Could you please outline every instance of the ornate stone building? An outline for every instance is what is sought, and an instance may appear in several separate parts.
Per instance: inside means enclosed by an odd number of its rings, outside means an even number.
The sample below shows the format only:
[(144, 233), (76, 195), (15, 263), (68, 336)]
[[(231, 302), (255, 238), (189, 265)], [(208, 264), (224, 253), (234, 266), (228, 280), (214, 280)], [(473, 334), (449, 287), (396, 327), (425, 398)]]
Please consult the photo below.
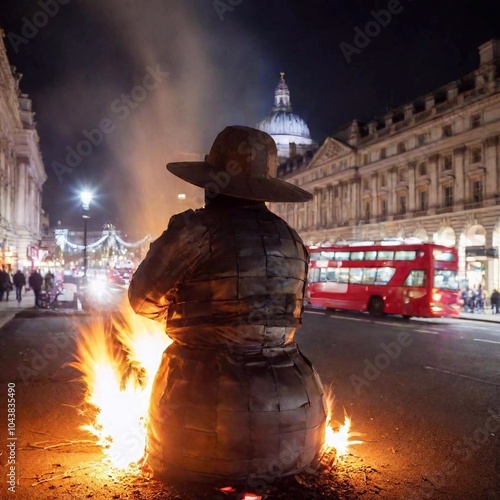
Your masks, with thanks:
[(42, 186), (47, 177), (40, 153), (38, 136), (30, 99), (20, 91), (19, 84), (21, 77), (9, 63), (3, 39), (4, 33), (0, 29), (0, 238), (0, 264), (15, 269), (32, 267), (40, 256), (42, 201)]
[(500, 40), (490, 40), (479, 47), (479, 65), (476, 70), (423, 96), (392, 110), (379, 119), (363, 124), (355, 120), (337, 134), (327, 138), (309, 163), (300, 158), (300, 164), (292, 158), (279, 166), (279, 176), (314, 193), (314, 200), (305, 204), (273, 204), (272, 209), (297, 229), (308, 244), (323, 244), (343, 241), (414, 237), (456, 247), (459, 251), (461, 278), (473, 285), (483, 282), (488, 289), (500, 285), (500, 269), (498, 256), (500, 237)]
[(256, 126), (256, 128), (265, 132), (272, 136), (277, 146), (279, 159), (283, 160), (287, 158), (305, 154), (308, 151), (317, 149), (317, 144), (311, 138), (309, 129), (305, 121), (296, 114), (292, 112), (289, 89), (284, 79), (284, 73), (280, 73), (280, 80), (275, 90), (274, 105), (270, 113), (261, 121)]

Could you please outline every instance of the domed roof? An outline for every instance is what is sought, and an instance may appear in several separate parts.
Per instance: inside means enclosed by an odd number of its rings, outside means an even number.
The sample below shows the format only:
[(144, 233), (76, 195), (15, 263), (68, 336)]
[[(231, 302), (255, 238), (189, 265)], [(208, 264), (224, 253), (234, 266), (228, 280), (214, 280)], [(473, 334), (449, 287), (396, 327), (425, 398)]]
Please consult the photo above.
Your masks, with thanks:
[(281, 111), (274, 111), (257, 124), (256, 128), (265, 132), (271, 135), (292, 135), (310, 139), (310, 132), (308, 127), (304, 120), (290, 111)]
[(268, 115), (256, 125), (256, 128), (270, 134), (276, 142), (279, 142), (279, 137), (275, 137), (281, 135), (292, 136), (296, 136), (306, 140), (306, 142), (310, 142), (311, 138), (309, 129), (304, 120), (292, 112), (289, 89), (284, 79), (283, 71), (280, 75), (280, 80), (275, 90), (274, 106), (270, 114)]

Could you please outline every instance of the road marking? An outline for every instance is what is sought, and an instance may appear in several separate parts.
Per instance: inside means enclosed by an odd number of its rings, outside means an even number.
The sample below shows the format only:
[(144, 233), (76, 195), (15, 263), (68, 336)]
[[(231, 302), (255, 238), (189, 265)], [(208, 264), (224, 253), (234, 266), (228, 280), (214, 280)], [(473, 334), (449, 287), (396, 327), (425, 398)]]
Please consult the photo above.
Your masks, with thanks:
[(337, 319), (345, 319), (351, 321), (356, 321), (368, 323), (371, 323), (371, 321), (367, 319), (356, 318), (348, 317), (342, 317), (331, 315), (330, 314), (330, 318)]
[(474, 341), (483, 342), (496, 344), (500, 344), (500, 341), (495, 341), (483, 339), (477, 339), (475, 338), (473, 339)]
[(327, 314), (325, 312), (321, 312), (311, 311), (305, 310), (307, 311), (303, 311), (308, 314), (314, 314), (323, 315)]
[(452, 375), (459, 377), (482, 383), (495, 386), (500, 387), (500, 384), (493, 382), (485, 380), (472, 377), (458, 373), (446, 370), (444, 370), (428, 366), (424, 366), (425, 369), (432, 370), (447, 374)]
[(438, 335), (438, 332), (429, 330), (419, 329), (414, 330), (415, 332), (426, 333)]

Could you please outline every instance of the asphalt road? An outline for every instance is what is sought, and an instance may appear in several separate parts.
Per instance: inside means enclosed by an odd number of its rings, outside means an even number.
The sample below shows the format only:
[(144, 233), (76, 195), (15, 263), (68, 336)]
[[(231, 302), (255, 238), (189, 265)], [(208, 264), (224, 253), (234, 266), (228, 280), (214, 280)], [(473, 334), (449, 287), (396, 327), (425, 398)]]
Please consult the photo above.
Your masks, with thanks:
[(335, 400), (334, 413), (341, 417), (344, 408), (353, 421), (353, 430), (364, 433), (365, 443), (352, 448), (359, 465), (368, 464), (378, 472), (368, 475), (367, 483), (373, 481), (380, 498), (484, 499), (500, 499), (500, 325), (481, 322), (449, 319), (427, 320), (413, 319), (409, 321), (388, 317), (375, 320), (364, 314), (352, 314), (309, 309), (305, 314), (303, 327), (295, 337), (303, 353), (311, 360), (325, 385), (331, 385)]
[[(304, 314), (304, 325), (295, 336), (301, 350), (312, 362), (325, 385), (330, 386), (335, 397), (334, 418), (342, 421), (344, 410), (352, 419), (352, 430), (363, 434), (364, 443), (354, 447), (343, 468), (342, 480), (351, 483), (353, 495), (348, 498), (489, 500), (500, 498), (500, 325), (464, 320), (400, 320), (392, 318), (372, 319), (368, 315), (309, 310)], [(22, 317), (17, 317), (0, 330), (0, 440), (8, 444), (8, 416), (6, 410), (9, 384), (15, 384), (16, 414), (16, 493), (11, 498), (31, 499), (68, 498), (175, 498), (158, 496), (151, 483), (113, 474), (99, 463), (102, 455), (99, 449), (85, 442), (90, 436), (78, 428), (84, 422), (83, 387), (76, 379), (77, 373), (66, 364), (72, 360), (80, 324), (88, 320), (88, 315), (31, 315), (27, 310)], [(1, 444), (1, 471), (5, 479), (9, 449)], [(2, 478), (0, 493), (2, 499), (8, 483)]]

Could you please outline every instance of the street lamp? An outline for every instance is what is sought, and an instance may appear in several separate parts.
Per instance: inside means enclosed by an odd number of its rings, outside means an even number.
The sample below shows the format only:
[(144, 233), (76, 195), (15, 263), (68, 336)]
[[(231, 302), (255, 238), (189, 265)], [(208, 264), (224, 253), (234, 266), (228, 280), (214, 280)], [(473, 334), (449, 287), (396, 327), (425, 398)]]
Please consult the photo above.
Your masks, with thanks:
[(84, 277), (88, 276), (87, 275), (87, 221), (90, 217), (89, 213), (90, 203), (92, 199), (92, 193), (88, 191), (83, 191), (80, 196), (82, 203), (82, 215), (84, 222), (84, 244), (83, 255)]

